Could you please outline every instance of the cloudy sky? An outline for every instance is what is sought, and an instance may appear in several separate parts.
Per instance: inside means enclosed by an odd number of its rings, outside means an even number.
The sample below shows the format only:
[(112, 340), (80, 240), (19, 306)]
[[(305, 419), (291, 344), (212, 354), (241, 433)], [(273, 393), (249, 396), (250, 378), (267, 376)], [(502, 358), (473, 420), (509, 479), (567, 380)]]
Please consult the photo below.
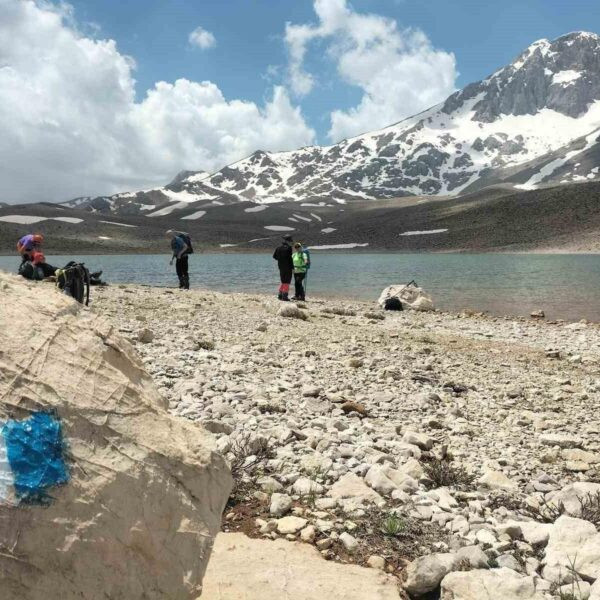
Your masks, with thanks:
[(496, 1), (480, 0), (217, 0), (129, 0), (125, 3), (102, 0), (74, 0), (70, 3), (41, 0), (0, 0), (0, 202), (55, 201), (83, 195), (96, 195), (161, 186), (182, 169), (214, 171), (257, 150), (287, 150), (314, 143), (327, 144), (393, 123), (439, 102), (466, 83), (483, 78), (512, 59), (531, 42), (542, 37), (553, 38), (572, 30), (600, 31), (600, 14), (596, 0), (503, 0), (501, 11)]

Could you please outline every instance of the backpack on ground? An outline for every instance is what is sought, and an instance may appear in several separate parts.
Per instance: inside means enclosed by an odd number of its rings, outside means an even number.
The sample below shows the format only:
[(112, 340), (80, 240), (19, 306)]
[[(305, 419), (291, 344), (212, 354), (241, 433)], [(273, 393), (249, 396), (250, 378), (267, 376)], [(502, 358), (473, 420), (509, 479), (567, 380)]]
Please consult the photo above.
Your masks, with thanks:
[(38, 266), (34, 265), (32, 261), (23, 261), (19, 267), (18, 274), (29, 280), (34, 280), (39, 281), (44, 279), (44, 273), (42, 269)]
[(187, 251), (186, 249), (186, 254), (193, 254), (194, 252), (190, 236), (188, 234), (180, 232), (178, 235), (185, 243), (188, 247)]
[(403, 307), (401, 301), (396, 297), (392, 297), (385, 300), (384, 307), (385, 310), (394, 311), (402, 311)]
[(83, 263), (78, 263), (71, 261), (63, 268), (58, 270), (56, 274), (57, 278), (57, 285), (65, 294), (70, 296), (80, 303), (84, 303), (84, 296), (86, 307), (89, 303), (90, 283), (90, 275), (89, 270), (85, 267)]

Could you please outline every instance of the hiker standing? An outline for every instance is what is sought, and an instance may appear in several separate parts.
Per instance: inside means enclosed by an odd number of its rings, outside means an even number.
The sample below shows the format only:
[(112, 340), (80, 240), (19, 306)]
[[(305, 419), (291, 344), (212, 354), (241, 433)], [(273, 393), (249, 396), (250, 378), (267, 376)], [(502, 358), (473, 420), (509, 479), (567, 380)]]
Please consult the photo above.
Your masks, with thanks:
[(171, 238), (171, 247), (173, 253), (170, 262), (171, 266), (174, 259), (176, 262), (176, 271), (179, 281), (179, 288), (189, 290), (190, 285), (189, 280), (189, 265), (188, 258), (193, 252), (190, 236), (183, 232), (177, 232), (169, 229), (165, 234)]
[(293, 252), (291, 247), (292, 239), (291, 235), (287, 235), (282, 238), (282, 244), (274, 250), (273, 258), (277, 261), (280, 275), (280, 284), (278, 296), (278, 300), (288, 301), (289, 299), (288, 295), (294, 267), (292, 257)]
[(301, 243), (296, 243), (294, 246), (294, 250), (292, 258), (293, 260), (294, 273), (295, 293), (293, 300), (305, 301), (305, 291), (303, 286), (303, 282), (306, 276), (309, 260), (307, 253), (303, 249)]

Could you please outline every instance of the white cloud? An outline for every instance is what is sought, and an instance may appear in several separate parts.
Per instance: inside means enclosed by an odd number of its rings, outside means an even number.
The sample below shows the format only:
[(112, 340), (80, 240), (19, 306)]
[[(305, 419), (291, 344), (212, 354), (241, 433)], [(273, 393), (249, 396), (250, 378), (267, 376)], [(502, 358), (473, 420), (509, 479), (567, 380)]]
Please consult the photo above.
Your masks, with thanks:
[(105, 194), (163, 184), (181, 169), (214, 171), (259, 149), (272, 150), (292, 149), (313, 142), (315, 132), (307, 126), (299, 109), (292, 104), (284, 87), (275, 87), (272, 96), (261, 106), (252, 102), (226, 99), (214, 83), (180, 79), (172, 83), (158, 82), (139, 103), (135, 100), (133, 60), (119, 52), (114, 41), (89, 39), (78, 32), (69, 15), (49, 4), (27, 0), (0, 0), (0, 121), (2, 128), (0, 139), (0, 201), (62, 200), (81, 195)]
[(328, 57), (334, 61), (339, 75), (344, 82), (362, 88), (363, 96), (359, 104), (346, 111), (338, 110), (332, 112), (329, 136), (333, 141), (389, 125), (405, 117), (410, 116), (444, 99), (455, 90), (454, 86), (457, 75), (454, 54), (434, 48), (427, 36), (418, 29), (399, 29), (395, 20), (376, 15), (355, 13), (345, 0), (314, 0), (314, 7), (319, 23), (312, 25), (287, 23), (285, 37), (289, 55), (289, 76), (291, 87), (296, 94), (305, 95), (315, 87), (315, 77), (304, 69), (304, 61), (309, 45), (317, 39), (326, 43)]
[(199, 26), (189, 34), (188, 40), (191, 45), (196, 46), (202, 49), (208, 49), (214, 47), (216, 44), (216, 40), (214, 35), (200, 26)]

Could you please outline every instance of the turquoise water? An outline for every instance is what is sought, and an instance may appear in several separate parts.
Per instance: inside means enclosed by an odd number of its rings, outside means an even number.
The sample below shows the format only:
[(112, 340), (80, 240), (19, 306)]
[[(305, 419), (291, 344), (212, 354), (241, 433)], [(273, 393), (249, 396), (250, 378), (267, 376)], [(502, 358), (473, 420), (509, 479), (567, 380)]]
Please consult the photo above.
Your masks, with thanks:
[[(455, 311), (467, 308), (503, 315), (528, 315), (532, 310), (543, 309), (547, 317), (571, 320), (588, 319), (600, 322), (600, 255), (460, 254), (328, 253), (313, 251), (311, 255), (313, 265), (308, 277), (308, 295), (341, 296), (376, 301), (382, 289), (388, 285), (414, 279), (432, 295), (437, 308)], [(190, 257), (190, 271), (192, 286), (227, 291), (276, 293), (278, 282), (276, 266), (270, 254), (197, 254)], [(92, 270), (103, 269), (106, 280), (113, 283), (133, 283), (175, 287), (177, 283), (174, 268), (169, 266), (169, 255), (126, 255), (68, 257), (64, 256), (47, 256), (48, 263), (61, 266), (72, 258), (84, 261)], [(15, 271), (19, 262), (18, 257), (0, 257), (0, 269)]]

